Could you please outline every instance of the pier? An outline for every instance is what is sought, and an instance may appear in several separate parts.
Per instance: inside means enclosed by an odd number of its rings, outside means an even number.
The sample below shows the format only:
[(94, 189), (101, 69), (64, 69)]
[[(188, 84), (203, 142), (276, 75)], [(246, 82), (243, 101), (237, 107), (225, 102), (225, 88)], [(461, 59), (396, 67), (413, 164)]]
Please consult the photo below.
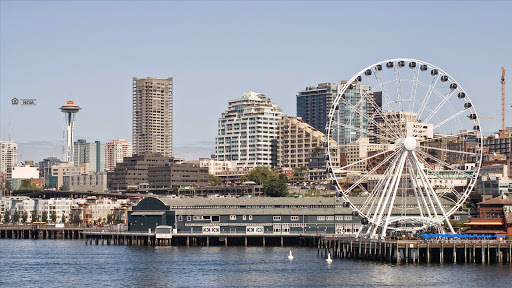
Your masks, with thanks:
[(506, 264), (512, 264), (512, 243), (510, 240), (506, 241), (492, 240), (465, 240), (443, 241), (407, 240), (372, 240), (366, 239), (344, 238), (333, 236), (326, 236), (321, 238), (317, 246), (319, 256), (327, 257), (327, 253), (330, 253), (332, 258), (339, 259), (361, 259), (379, 261), (399, 264), (400, 263), (473, 263), (489, 264), (493, 263)]
[(83, 232), (93, 228), (71, 226), (67, 227), (57, 227), (49, 225), (11, 225), (3, 226), (3, 224), (0, 228), (0, 239), (67, 239), (71, 240), (76, 239), (83, 239)]

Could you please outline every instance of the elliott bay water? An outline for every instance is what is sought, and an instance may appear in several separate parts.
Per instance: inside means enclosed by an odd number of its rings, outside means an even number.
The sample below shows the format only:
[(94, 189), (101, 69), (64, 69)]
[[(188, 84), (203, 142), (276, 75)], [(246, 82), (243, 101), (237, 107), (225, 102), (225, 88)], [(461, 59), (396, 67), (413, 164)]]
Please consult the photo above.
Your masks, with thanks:
[[(455, 264), (435, 265), (405, 264), (398, 265), (378, 262), (336, 259), (330, 264), (318, 256), (315, 248), (301, 247), (166, 247), (145, 247), (86, 245), (83, 241), (73, 240), (5, 240), (0, 240), (0, 287), (257, 287), (455, 287), (512, 287), (512, 267), (508, 265)], [(290, 248), (293, 252), (294, 258), (291, 262), (287, 258)]]

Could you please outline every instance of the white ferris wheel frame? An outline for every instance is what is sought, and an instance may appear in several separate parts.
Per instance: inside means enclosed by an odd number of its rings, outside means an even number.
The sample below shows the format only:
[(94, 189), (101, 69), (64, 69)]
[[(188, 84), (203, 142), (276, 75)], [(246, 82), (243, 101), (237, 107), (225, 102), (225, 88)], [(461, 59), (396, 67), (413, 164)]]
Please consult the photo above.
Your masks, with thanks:
[[(337, 94), (329, 113), (329, 121), (326, 130), (327, 137), (324, 146), (326, 150), (325, 154), (329, 164), (328, 173), (335, 182), (337, 191), (336, 197), (340, 196), (351, 209), (363, 218), (367, 220), (365, 225), (369, 226), (367, 233), (371, 238), (377, 237), (379, 233), (376, 232), (380, 229), (380, 237), (385, 237), (389, 224), (404, 222), (411, 223), (418, 226), (410, 228), (389, 228), (393, 230), (415, 231), (434, 226), (444, 233), (443, 224), (446, 223), (452, 233), (455, 233), (449, 221), (449, 217), (459, 209), (467, 199), (476, 184), (482, 162), (483, 140), (479, 118), (475, 108), (466, 92), (460, 84), (448, 73), (437, 66), (421, 60), (406, 58), (396, 58), (379, 62), (366, 67), (350, 78)], [(455, 92), (464, 93), (465, 99), (465, 103), (471, 103), (469, 107), (449, 117), (443, 121), (436, 124), (435, 129), (465, 112), (469, 110), (471, 113), (476, 115), (475, 119), (471, 119), (477, 129), (473, 128), (473, 132), (477, 132), (477, 147), (475, 155), (475, 169), (471, 176), (458, 169), (453, 169), (456, 173), (466, 174), (468, 183), (465, 190), (457, 198), (457, 200), (451, 208), (447, 212), (442, 206), (438, 198), (427, 177), (422, 169), (418, 169), (418, 173), (423, 175), (414, 175), (416, 180), (413, 181), (412, 176), (409, 175), (412, 185), (420, 179), (425, 190), (429, 190), (432, 195), (425, 191), (425, 195), (429, 196), (429, 200), (424, 199), (423, 200), (427, 207), (428, 200), (432, 206), (432, 211), (427, 211), (429, 215), (423, 215), (418, 193), (422, 189), (413, 186), (421, 216), (417, 217), (409, 216), (400, 216), (392, 215), (398, 182), (401, 181), (401, 175), (393, 175), (393, 177), (385, 181), (379, 181), (379, 184), (386, 182), (386, 185), (395, 185), (394, 191), (393, 195), (387, 194), (385, 200), (383, 195), (380, 196), (379, 203), (384, 199), (386, 203), (390, 203), (388, 209), (384, 207), (388, 204), (376, 203), (382, 208), (377, 208), (376, 211), (380, 209), (380, 213), (372, 215), (365, 215), (364, 211), (353, 204), (339, 182), (335, 174), (335, 168), (331, 156), (331, 148), (332, 130), (336, 111), (340, 104), (340, 99), (346, 102), (342, 96), (351, 84), (365, 76), (365, 72), (370, 71), (376, 73), (380, 72), (375, 69), (378, 64), (384, 66), (391, 61), (397, 66), (400, 60), (406, 63), (415, 62), (417, 66), (414, 67), (415, 71), (416, 83), (413, 82), (411, 97), (412, 110), (414, 110), (417, 85), (422, 82), (418, 81), (419, 73), (427, 72), (436, 69), (438, 73), (430, 86), (425, 99), (423, 99), (421, 108), (419, 108), (417, 118), (419, 119), (422, 113), (424, 112), (430, 96), (435, 92), (444, 97), (442, 101), (433, 109), (425, 120), (426, 124), (436, 114), (441, 107)], [(404, 168), (409, 170), (409, 167), (404, 167), (406, 158), (410, 156), (409, 165), (413, 160), (417, 165), (422, 163), (418, 158), (416, 154), (421, 155), (424, 157), (432, 157), (420, 149), (417, 154), (414, 150), (406, 151), (405, 146), (399, 149), (397, 147), (388, 157), (396, 157), (395, 161), (390, 161), (388, 166), (395, 166), (398, 164), (396, 171), (403, 171)], [(442, 76), (447, 76), (450, 83), (456, 83), (456, 87), (449, 95), (443, 95), (438, 92), (435, 87), (437, 82)], [(380, 155), (384, 155), (391, 151), (385, 151), (377, 154), (344, 166), (345, 168), (358, 163)], [(401, 91), (397, 83), (398, 105), (403, 105), (401, 97)], [(406, 65), (395, 69), (395, 81), (401, 82), (396, 70), (408, 66)], [(439, 164), (450, 165), (438, 159), (432, 159)], [(427, 70), (419, 72), (421, 65), (427, 65)], [(440, 208), (441, 215), (438, 215), (435, 205)], [(377, 79), (380, 88), (384, 89), (383, 84)], [(444, 150), (441, 148), (433, 148), (427, 147), (427, 149), (433, 149)], [(361, 233), (361, 229), (357, 232), (357, 237)], [(372, 171), (380, 167), (378, 164)], [(384, 98), (382, 100), (382, 106), (384, 106)], [(381, 165), (388, 160), (388, 159), (379, 164)], [(390, 197), (392, 197), (391, 202), (388, 202)], [(384, 97), (386, 91), (382, 91)], [(459, 151), (453, 151), (460, 153), (466, 153)], [(423, 193), (419, 193), (423, 199)], [(338, 148), (342, 145), (338, 143)], [(388, 101), (385, 105), (389, 105)], [(394, 171), (394, 168), (389, 171)], [(437, 139), (443, 139), (442, 137)], [(436, 199), (430, 199), (431, 197)], [(454, 134), (459, 135), (460, 133)]]

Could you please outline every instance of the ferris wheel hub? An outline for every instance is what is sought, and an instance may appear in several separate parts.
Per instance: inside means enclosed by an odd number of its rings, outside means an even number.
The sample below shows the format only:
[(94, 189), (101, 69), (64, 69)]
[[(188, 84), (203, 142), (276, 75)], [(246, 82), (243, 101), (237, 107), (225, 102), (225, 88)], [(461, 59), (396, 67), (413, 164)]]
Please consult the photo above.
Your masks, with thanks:
[(409, 136), (404, 139), (404, 146), (408, 151), (412, 151), (416, 148), (417, 144), (416, 138), (414, 137)]

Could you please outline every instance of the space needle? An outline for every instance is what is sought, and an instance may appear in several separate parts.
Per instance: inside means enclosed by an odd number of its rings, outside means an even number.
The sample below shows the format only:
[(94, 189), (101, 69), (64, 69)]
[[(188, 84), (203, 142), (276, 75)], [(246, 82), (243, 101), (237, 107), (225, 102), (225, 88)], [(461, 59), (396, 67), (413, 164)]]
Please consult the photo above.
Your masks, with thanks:
[(65, 161), (68, 162), (73, 162), (73, 131), (75, 114), (78, 113), (81, 108), (79, 106), (75, 105), (73, 101), (68, 101), (66, 105), (62, 106), (59, 108), (62, 112), (66, 114), (67, 135), (66, 142), (66, 150)]

